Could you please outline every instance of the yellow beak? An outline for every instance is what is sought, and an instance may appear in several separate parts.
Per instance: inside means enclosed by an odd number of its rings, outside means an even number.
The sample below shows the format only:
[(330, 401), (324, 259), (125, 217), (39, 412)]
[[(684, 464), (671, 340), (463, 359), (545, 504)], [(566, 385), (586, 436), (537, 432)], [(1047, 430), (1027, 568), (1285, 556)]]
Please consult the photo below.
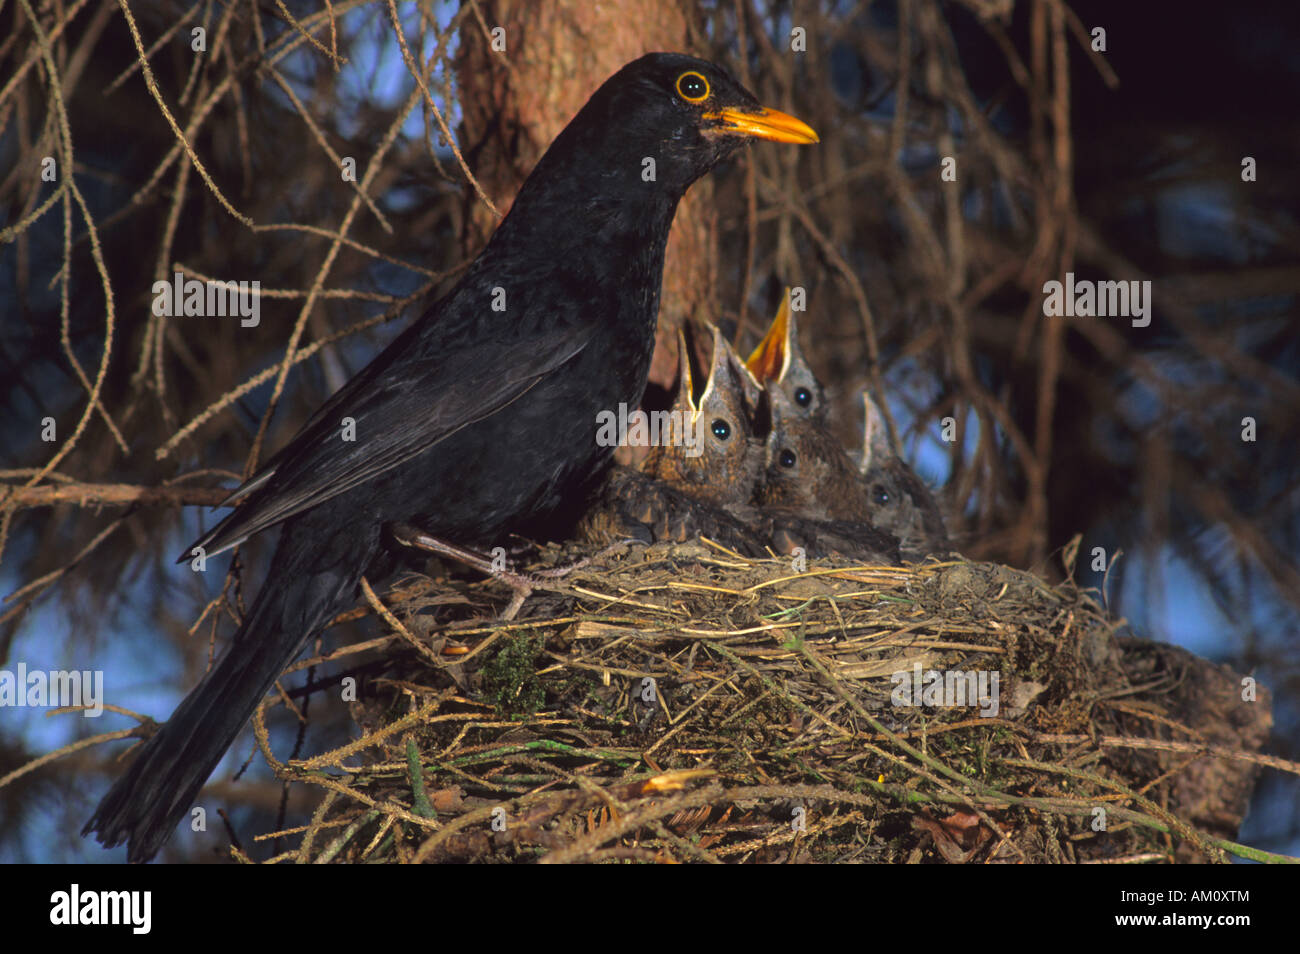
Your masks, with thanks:
[(820, 141), (816, 132), (802, 121), (788, 114), (776, 110), (760, 107), (756, 111), (730, 107), (705, 114), (705, 118), (722, 122), (721, 132), (787, 143), (806, 144), (816, 143)]
[(787, 289), (779, 310), (764, 338), (747, 359), (745, 367), (762, 383), (775, 382), (783, 377), (789, 357), (788, 337), (789, 331), (789, 289)]

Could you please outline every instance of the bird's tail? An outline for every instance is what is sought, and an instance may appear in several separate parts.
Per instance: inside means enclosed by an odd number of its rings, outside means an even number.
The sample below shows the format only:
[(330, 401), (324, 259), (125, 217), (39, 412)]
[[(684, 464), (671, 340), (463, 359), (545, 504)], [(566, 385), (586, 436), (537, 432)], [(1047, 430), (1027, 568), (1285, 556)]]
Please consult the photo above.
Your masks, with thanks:
[(169, 838), (215, 767), (276, 679), (311, 637), (320, 632), (332, 617), (352, 603), (367, 556), (354, 551), (345, 559), (325, 559), (306, 528), (290, 522), (283, 530), (270, 571), (252, 607), (223, 656), (178, 707), (169, 720), (146, 742), (128, 769), (103, 798), (81, 834), (95, 833), (105, 848), (127, 841), (129, 862), (148, 862)]

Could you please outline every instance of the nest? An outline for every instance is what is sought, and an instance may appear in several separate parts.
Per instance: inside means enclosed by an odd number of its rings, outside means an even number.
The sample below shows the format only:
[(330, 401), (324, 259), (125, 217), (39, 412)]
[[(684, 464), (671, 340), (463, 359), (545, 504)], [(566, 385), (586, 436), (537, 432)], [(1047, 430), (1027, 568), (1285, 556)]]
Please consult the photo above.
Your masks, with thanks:
[[(280, 777), (326, 790), (307, 827), (261, 837), (292, 837), (297, 848), (276, 857), (323, 862), (428, 861), (985, 862), (1212, 860), (1253, 852), (1230, 842), (1245, 810), (1271, 720), (1267, 698), (1241, 703), (1235, 675), (1181, 651), (1118, 639), (1117, 625), (1087, 592), (1002, 566), (958, 561), (906, 567), (865, 566), (833, 561), (749, 560), (704, 543), (622, 547), (562, 576), (539, 581), (515, 620), (496, 619), (508, 594), (498, 581), (447, 576), (410, 579), (376, 606), (409, 652), (387, 654), (385, 673), (363, 684), (351, 709), (361, 737), (314, 759), (281, 763), (270, 756), (259, 711), (257, 736)], [(573, 560), (574, 550), (543, 552), (532, 572)], [(1222, 705), (1206, 705), (1217, 686)]]

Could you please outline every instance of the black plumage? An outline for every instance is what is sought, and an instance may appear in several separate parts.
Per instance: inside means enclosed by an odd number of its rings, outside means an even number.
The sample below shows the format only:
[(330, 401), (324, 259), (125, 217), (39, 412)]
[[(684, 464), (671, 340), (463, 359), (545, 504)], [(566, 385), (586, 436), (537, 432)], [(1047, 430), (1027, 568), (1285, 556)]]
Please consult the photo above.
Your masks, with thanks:
[[(815, 133), (791, 117), (766, 109), (716, 65), (678, 54), (651, 54), (627, 65), (602, 85), (552, 144), (522, 187), (510, 212), (460, 282), (329, 400), (267, 466), (231, 496), (242, 504), (197, 543), (210, 558), (262, 530), (283, 524), (269, 575), (227, 651), (108, 792), (84, 830), (109, 847), (127, 841), (130, 861), (147, 861), (162, 846), (261, 698), (305, 643), (355, 599), (362, 574), (377, 579), (393, 565), (385, 525), (401, 521), (458, 544), (491, 545), (509, 531), (528, 531), (560, 513), (603, 473), (611, 450), (596, 443), (596, 413), (641, 400), (653, 346), (667, 236), (678, 201), (692, 183), (752, 136), (787, 142), (816, 142)], [(355, 421), (355, 441), (343, 440), (342, 419)]]

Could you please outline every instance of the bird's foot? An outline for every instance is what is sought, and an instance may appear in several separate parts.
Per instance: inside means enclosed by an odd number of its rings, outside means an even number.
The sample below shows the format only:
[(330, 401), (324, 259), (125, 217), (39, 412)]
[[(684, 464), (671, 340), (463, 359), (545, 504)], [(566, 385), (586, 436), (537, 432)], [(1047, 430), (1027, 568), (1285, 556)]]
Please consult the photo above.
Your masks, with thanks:
[(546, 580), (561, 577), (591, 559), (565, 567), (542, 571), (535, 575), (523, 573), (503, 565), (503, 561), (491, 558), (479, 552), (439, 539), (406, 524), (393, 524), (390, 529), (394, 538), (399, 544), (432, 553), (455, 560), (503, 583), (513, 591), (511, 598), (500, 618), (505, 621), (513, 620), (527, 598), (536, 589), (553, 588)]
[(543, 570), (537, 571), (535, 576), (549, 579), (557, 579), (562, 578), (572, 572), (583, 568), (630, 544), (641, 542), (631, 538), (627, 538), (615, 542), (590, 555), (568, 564)]

